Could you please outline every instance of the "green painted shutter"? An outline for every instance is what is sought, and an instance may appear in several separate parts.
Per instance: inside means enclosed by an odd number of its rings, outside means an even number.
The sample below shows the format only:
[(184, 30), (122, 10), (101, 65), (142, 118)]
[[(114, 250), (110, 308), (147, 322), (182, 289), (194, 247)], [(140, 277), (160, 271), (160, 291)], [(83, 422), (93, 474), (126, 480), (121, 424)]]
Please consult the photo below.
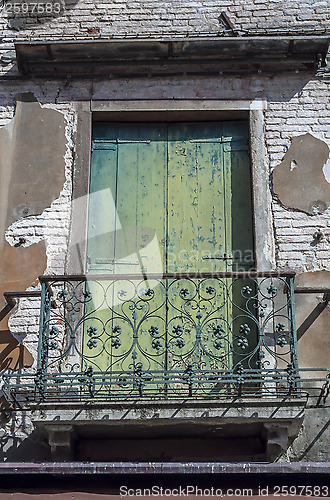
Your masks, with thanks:
[[(94, 274), (127, 274), (141, 276), (141, 286), (131, 302), (133, 284), (128, 280), (88, 282), (93, 299), (87, 307), (89, 318), (85, 324), (84, 345), (84, 356), (99, 369), (126, 373), (134, 366), (140, 365), (147, 371), (185, 368), (190, 351), (194, 350), (191, 361), (209, 368), (229, 368), (232, 362), (225, 346), (210, 363), (206, 356), (205, 345), (214, 350), (214, 339), (209, 332), (212, 323), (205, 326), (200, 347), (196, 348), (195, 304), (182, 308), (181, 284), (169, 279), (158, 284), (142, 277), (154, 272), (205, 272), (228, 271), (251, 267), (252, 262), (246, 261), (246, 254), (250, 256), (253, 248), (252, 210), (248, 144), (248, 130), (245, 122), (171, 123), (169, 124), (99, 123), (94, 126), (91, 173), (88, 236), (88, 272)], [(216, 304), (224, 322), (229, 323), (233, 313), (230, 301), (223, 305), (224, 297), (219, 293)], [(172, 332), (180, 326), (188, 335), (185, 347), (176, 348)], [(96, 346), (89, 350), (89, 328), (98, 327)], [(139, 300), (152, 289), (151, 302)], [(168, 345), (172, 346), (171, 357), (166, 350)]]
[[(216, 123), (141, 124), (97, 124), (94, 133), (90, 191), (92, 195), (89, 209), (88, 272), (107, 272), (121, 274), (146, 272), (201, 272), (229, 270), (253, 266), (253, 242), (251, 190), (248, 151), (248, 133), (245, 121)], [(161, 265), (144, 250), (153, 240), (157, 241)]]
[[(163, 172), (166, 165), (166, 127), (161, 125), (140, 125), (100, 124), (95, 127), (93, 146), (90, 191), (93, 195), (89, 211), (88, 272), (126, 274), (140, 273), (142, 269), (149, 272), (161, 272), (164, 265), (165, 243), (166, 179)], [(152, 261), (153, 255), (143, 251), (148, 245), (153, 244), (158, 240), (161, 263)], [(106, 209), (103, 205), (103, 199), (109, 199), (109, 205)], [(98, 235), (94, 239), (94, 231)], [(97, 204), (100, 199), (101, 205)]]

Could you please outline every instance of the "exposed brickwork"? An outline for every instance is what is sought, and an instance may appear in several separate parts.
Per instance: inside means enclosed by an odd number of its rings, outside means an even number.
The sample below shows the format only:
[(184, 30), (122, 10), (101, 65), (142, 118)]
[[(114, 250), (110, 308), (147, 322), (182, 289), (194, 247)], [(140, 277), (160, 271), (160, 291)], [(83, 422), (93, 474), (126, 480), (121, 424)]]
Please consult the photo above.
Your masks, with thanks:
[[(6, 238), (9, 244), (14, 244), (14, 237), (25, 236), (27, 246), (43, 239), (47, 242), (48, 273), (64, 273), (70, 225), (73, 157), (75, 152), (74, 135), (76, 124), (74, 106), (75, 100), (135, 99), (266, 99), (268, 104), (265, 114), (265, 136), (270, 172), (280, 163), (291, 142), (292, 137), (309, 132), (330, 145), (330, 81), (317, 79), (313, 73), (288, 74), (270, 77), (262, 74), (249, 77), (183, 77), (61, 82), (55, 81), (2, 81), (0, 89), (0, 127), (6, 125), (15, 113), (15, 94), (32, 91), (40, 103), (63, 112), (67, 120), (66, 182), (58, 199), (40, 215), (19, 220), (7, 229)], [(270, 0), (203, 0), (199, 1), (179, 0), (158, 1), (154, 0), (95, 0), (65, 0), (65, 9), (61, 3), (61, 14), (17, 15), (25, 21), (25, 28), (16, 30), (7, 26), (12, 14), (1, 10), (0, 25), (3, 52), (16, 40), (51, 39), (84, 39), (122, 37), (212, 36), (231, 33), (218, 20), (221, 11), (225, 11), (241, 35), (292, 33), (321, 33), (330, 28), (330, 8), (328, 0)], [(311, 270), (330, 269), (330, 209), (321, 215), (312, 216), (285, 207), (273, 196), (273, 210), (277, 268), (282, 269)], [(11, 331), (37, 356), (39, 300), (20, 300), (20, 307), (10, 320)], [(2, 451), (3, 459), (10, 459), (12, 451), (33, 429), (31, 421), (19, 415), (7, 428), (6, 443)], [(0, 64), (0, 74), (17, 77), (16, 64)], [(316, 245), (313, 236), (319, 228), (326, 236)], [(39, 450), (33, 458), (43, 460), (43, 452)], [(309, 459), (314, 460), (313, 449)]]
[[(303, 29), (320, 31), (330, 27), (329, 5), (327, 1), (303, 0), (282, 1), (274, 0), (225, 0), (221, 1), (209, 0), (194, 1), (182, 0), (168, 0), (164, 3), (153, 0), (114, 0), (110, 2), (86, 0), (67, 0), (54, 8), (49, 7), (47, 12), (42, 13), (42, 6), (37, 12), (21, 13), (16, 16), (25, 20), (25, 28), (18, 30), (8, 29), (8, 19), (12, 16), (12, 12), (4, 12), (0, 22), (0, 29), (10, 39), (37, 37), (58, 38), (68, 37), (73, 38), (80, 37), (145, 36), (174, 35), (183, 36), (204, 33), (212, 36), (223, 31), (224, 27), (217, 18), (224, 10), (242, 35), (250, 32), (262, 32), (271, 29), (275, 33), (283, 30), (298, 31)], [(93, 33), (93, 29), (99, 29), (100, 33)], [(60, 8), (60, 13), (55, 12)], [(46, 0), (44, 4), (46, 10)]]
[[(310, 75), (282, 76), (271, 78), (260, 76), (256, 77), (235, 79), (227, 77), (211, 78), (177, 78), (144, 80), (98, 81), (94, 82), (92, 91), (85, 83), (77, 81), (71, 84), (58, 83), (58, 82), (34, 84), (29, 86), (43, 105), (50, 105), (66, 114), (68, 123), (67, 129), (68, 151), (66, 160), (67, 168), (67, 182), (59, 198), (39, 216), (26, 218), (15, 223), (7, 230), (7, 241), (13, 244), (13, 236), (25, 235), (28, 245), (45, 237), (47, 243), (48, 273), (63, 273), (69, 231), (72, 152), (72, 135), (74, 131), (75, 121), (72, 105), (77, 97), (98, 99), (181, 98), (254, 99), (267, 98), (268, 108), (265, 114), (265, 136), (271, 170), (282, 161), (284, 155), (290, 145), (291, 137), (309, 132), (330, 144), (329, 124), (330, 120), (329, 84)], [(274, 196), (273, 205), (277, 268), (302, 270), (330, 269), (330, 209), (321, 215), (312, 216), (283, 207)], [(29, 347), (36, 342), (36, 322), (26, 323), (26, 306), (10, 319), (14, 334), (29, 333), (26, 343)], [(13, 102), (15, 94), (28, 88), (25, 84), (7, 84), (3, 90), (7, 97), (1, 109), (0, 123), (5, 124), (14, 114)], [(313, 236), (317, 229), (323, 230), (325, 238), (316, 245)]]

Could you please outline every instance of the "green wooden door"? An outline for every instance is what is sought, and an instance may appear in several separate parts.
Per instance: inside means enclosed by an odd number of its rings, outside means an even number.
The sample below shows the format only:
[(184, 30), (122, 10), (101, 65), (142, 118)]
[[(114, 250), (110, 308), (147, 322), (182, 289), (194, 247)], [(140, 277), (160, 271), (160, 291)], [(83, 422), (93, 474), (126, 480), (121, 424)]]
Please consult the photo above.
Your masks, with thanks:
[[(225, 122), (158, 124), (96, 123), (94, 127), (90, 188), (87, 273), (126, 275), (125, 279), (92, 281), (88, 285), (92, 298), (87, 306), (87, 317), (83, 342), (85, 358), (98, 369), (127, 373), (133, 368), (156, 373), (171, 369), (182, 369), (189, 361), (211, 368), (223, 368), (230, 365), (228, 345), (217, 349), (213, 360), (205, 362), (207, 350), (203, 347), (208, 341), (213, 349), (216, 342), (210, 333), (215, 330), (216, 319), (214, 314), (201, 326), (203, 319), (196, 317), (197, 309), (205, 302), (205, 292), (213, 287), (206, 281), (197, 289), (195, 280), (155, 279), (149, 276), (153, 273), (210, 273), (248, 268), (253, 264), (244, 258), (253, 252), (252, 211), (247, 126), (245, 122)], [(213, 308), (221, 311), (221, 318), (228, 323), (233, 307), (223, 294), (213, 292)], [(198, 338), (199, 346), (196, 350), (196, 328), (203, 332)], [(158, 384), (156, 374), (153, 382), (163, 391), (163, 381)], [(186, 339), (181, 343), (182, 332)]]

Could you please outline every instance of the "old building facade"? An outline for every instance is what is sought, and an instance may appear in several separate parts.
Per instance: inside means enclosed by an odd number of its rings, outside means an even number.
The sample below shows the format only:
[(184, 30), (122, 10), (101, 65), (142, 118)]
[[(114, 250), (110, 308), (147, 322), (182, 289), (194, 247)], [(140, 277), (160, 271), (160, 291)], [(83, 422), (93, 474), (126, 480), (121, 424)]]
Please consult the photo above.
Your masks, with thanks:
[(17, 2), (4, 1), (1, 8), (0, 93), (1, 368), (3, 375), (1, 458), (2, 462), (68, 461), (187, 462), (329, 462), (329, 423), (330, 151), (329, 46), (330, 10), (328, 1), (226, 0), (156, 2), (152, 0)]

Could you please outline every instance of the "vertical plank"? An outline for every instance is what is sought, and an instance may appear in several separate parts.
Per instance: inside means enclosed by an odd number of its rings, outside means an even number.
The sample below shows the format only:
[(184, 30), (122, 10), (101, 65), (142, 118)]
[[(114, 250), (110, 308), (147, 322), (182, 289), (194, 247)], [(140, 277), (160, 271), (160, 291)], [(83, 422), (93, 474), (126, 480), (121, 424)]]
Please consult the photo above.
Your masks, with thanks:
[(197, 204), (196, 205), (198, 179), (197, 174), (196, 151), (196, 143), (189, 143), (189, 138), (190, 128), (188, 124), (169, 124), (168, 131), (168, 253), (167, 270), (170, 272), (184, 272), (193, 269), (192, 256), (192, 250), (196, 248), (197, 238), (197, 228), (196, 224)]
[(117, 211), (123, 232), (123, 238), (116, 241), (116, 273), (142, 273), (162, 272), (165, 264), (165, 244), (166, 182), (166, 126), (161, 124), (122, 124), (120, 128), (118, 150), (118, 162)]
[(170, 124), (169, 129), (168, 152), (168, 198), (169, 202), (168, 229), (170, 266), (169, 270), (175, 272), (224, 270), (220, 260), (208, 259), (204, 257), (218, 257), (223, 254), (224, 240), (224, 195), (223, 164), (221, 146), (222, 124), (196, 123), (188, 124)]
[[(133, 301), (137, 306), (133, 313), (127, 309), (125, 313), (132, 323), (131, 328), (126, 324), (121, 323), (122, 331), (121, 336), (122, 346), (115, 351), (118, 356), (126, 350), (128, 354), (124, 362), (120, 361), (121, 367), (129, 371), (129, 367), (141, 365), (144, 371), (165, 369), (165, 315), (163, 289), (149, 280), (143, 281), (143, 275), (147, 277), (149, 273), (162, 273), (165, 265), (166, 231), (166, 171), (167, 153), (166, 140), (167, 126), (162, 124), (121, 124), (118, 139), (118, 176), (116, 206), (122, 230), (122, 239), (116, 239), (116, 273), (121, 274), (125, 273), (141, 275), (141, 283), (136, 290)], [(118, 281), (114, 290), (125, 291), (128, 299), (132, 298), (132, 285)], [(153, 290), (152, 300), (148, 301), (144, 294), (149, 288)], [(151, 328), (158, 331), (157, 335), (150, 335)], [(156, 389), (154, 385), (149, 385), (149, 389)], [(115, 363), (114, 369), (119, 369)]]
[(225, 184), (226, 198), (225, 203), (227, 215), (226, 232), (227, 254), (234, 258), (228, 261), (228, 270), (243, 271), (253, 267), (254, 263), (254, 255), (253, 232), (251, 175), (248, 148), (248, 131), (247, 124), (243, 121), (239, 122), (228, 122), (224, 124), (224, 136), (231, 140), (224, 145)]
[(198, 194), (199, 216), (199, 253), (200, 271), (204, 272), (217, 271), (226, 271), (226, 262), (220, 259), (226, 251), (225, 248), (226, 229), (225, 225), (226, 221), (225, 216), (226, 211), (225, 198), (225, 184), (224, 173), (223, 150), (220, 142), (223, 132), (223, 128), (222, 124), (207, 124), (203, 126), (203, 136), (207, 139), (199, 144), (199, 153), (198, 157), (199, 161), (198, 169), (199, 175), (199, 190)]
[(111, 124), (107, 127), (103, 124), (99, 124), (94, 131), (93, 144), (91, 162), (89, 205), (88, 236), (88, 246), (87, 250), (88, 260), (87, 271), (94, 273), (102, 273), (113, 272), (114, 242), (114, 235), (118, 222), (115, 203), (116, 203), (117, 164), (117, 146), (115, 140), (117, 132), (117, 126)]

